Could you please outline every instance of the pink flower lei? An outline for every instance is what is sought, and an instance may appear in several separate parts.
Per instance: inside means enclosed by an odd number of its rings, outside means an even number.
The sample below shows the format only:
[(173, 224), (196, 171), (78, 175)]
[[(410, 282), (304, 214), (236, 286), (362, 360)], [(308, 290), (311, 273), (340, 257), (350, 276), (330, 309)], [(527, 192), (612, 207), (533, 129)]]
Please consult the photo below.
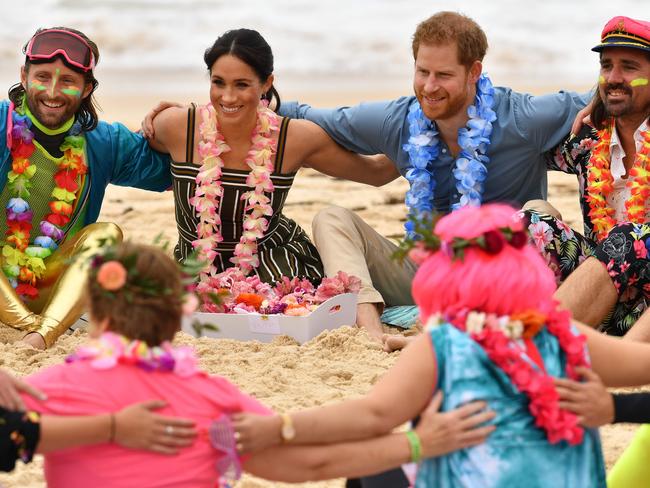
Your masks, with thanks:
[[(251, 147), (244, 162), (251, 168), (245, 183), (254, 189), (244, 193), (241, 198), (245, 201), (242, 237), (236, 246), (231, 262), (237, 266), (246, 274), (260, 265), (257, 251), (257, 240), (263, 237), (268, 227), (268, 219), (272, 214), (271, 199), (264, 193), (271, 193), (274, 189), (270, 176), (274, 168), (272, 157), (275, 153), (277, 142), (273, 134), (279, 130), (279, 117), (267, 107), (268, 103), (261, 101), (257, 110), (257, 122), (252, 134)], [(219, 130), (215, 109), (212, 104), (200, 107), (201, 124), (199, 128), (200, 138), (198, 152), (201, 159), (201, 166), (197, 175), (195, 195), (189, 200), (199, 219), (197, 226), (197, 239), (191, 243), (198, 252), (198, 258), (208, 263), (200, 275), (200, 282), (206, 281), (208, 277), (218, 274), (213, 262), (218, 255), (217, 246), (223, 239), (221, 232), (220, 201), (223, 196), (223, 188), (221, 182), (223, 163), (222, 154), (231, 150)]]
[(119, 364), (130, 364), (135, 365), (147, 371), (170, 372), (182, 377), (189, 377), (199, 372), (197, 359), (192, 348), (187, 346), (179, 347), (173, 347), (167, 340), (159, 346), (151, 347), (141, 340), (131, 340), (121, 335), (110, 332), (105, 332), (98, 338), (80, 347), (71, 355), (66, 358), (66, 362), (89, 361), (92, 368), (97, 369), (110, 369)]
[[(548, 441), (553, 444), (563, 440), (574, 446), (582, 442), (584, 431), (579, 425), (576, 415), (559, 407), (559, 396), (554, 385), (552, 377), (546, 374), (539, 353), (529, 337), (522, 333), (526, 326), (519, 321), (506, 317), (465, 311), (450, 317), (432, 316), (427, 325), (432, 326), (448, 322), (467, 334), (483, 348), (489, 358), (506, 373), (518, 390), (526, 394), (529, 399), (529, 410), (535, 419), (535, 425), (546, 431)], [(582, 335), (573, 333), (570, 326), (570, 313), (556, 310), (546, 315), (546, 327), (548, 332), (557, 338), (559, 345), (566, 357), (566, 375), (572, 379), (577, 379), (575, 367), (590, 367), (584, 346), (586, 338)], [(525, 359), (526, 354), (532, 361)]]

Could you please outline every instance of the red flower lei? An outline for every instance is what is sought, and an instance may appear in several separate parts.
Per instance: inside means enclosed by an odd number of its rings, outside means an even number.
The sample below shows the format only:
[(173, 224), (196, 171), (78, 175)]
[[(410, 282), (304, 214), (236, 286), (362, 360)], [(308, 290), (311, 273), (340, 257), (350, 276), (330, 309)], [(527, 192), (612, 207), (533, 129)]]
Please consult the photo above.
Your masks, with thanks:
[[(614, 124), (611, 120), (602, 130), (598, 131), (598, 141), (592, 150), (591, 156), (587, 166), (587, 178), (586, 199), (590, 206), (588, 214), (591, 219), (594, 232), (599, 240), (605, 239), (612, 228), (617, 223), (613, 216), (615, 212), (608, 204), (606, 198), (613, 190), (613, 179), (610, 167), (611, 163), (610, 146)], [(632, 167), (629, 173), (631, 177), (626, 185), (631, 191), (631, 195), (625, 203), (627, 217), (626, 221), (637, 224), (645, 223), (648, 208), (647, 203), (650, 193), (650, 131), (646, 130), (642, 134), (643, 139), (641, 149), (637, 153)]]
[[(450, 318), (433, 317), (433, 325), (448, 322), (467, 334), (483, 348), (489, 358), (506, 373), (518, 390), (526, 394), (530, 401), (529, 410), (535, 419), (535, 425), (546, 431), (548, 441), (553, 444), (563, 440), (573, 445), (582, 442), (584, 431), (578, 424), (577, 415), (559, 407), (559, 396), (554, 385), (553, 378), (546, 373), (536, 348), (531, 340), (532, 335), (539, 331), (541, 322), (545, 322), (547, 331), (557, 338), (559, 344), (566, 357), (566, 373), (568, 378), (577, 379), (575, 368), (580, 366), (589, 367), (584, 345), (586, 338), (582, 335), (575, 335), (570, 328), (570, 312), (556, 310), (545, 316), (537, 313), (525, 313), (506, 317), (464, 312)], [(482, 323), (477, 324), (476, 315)]]

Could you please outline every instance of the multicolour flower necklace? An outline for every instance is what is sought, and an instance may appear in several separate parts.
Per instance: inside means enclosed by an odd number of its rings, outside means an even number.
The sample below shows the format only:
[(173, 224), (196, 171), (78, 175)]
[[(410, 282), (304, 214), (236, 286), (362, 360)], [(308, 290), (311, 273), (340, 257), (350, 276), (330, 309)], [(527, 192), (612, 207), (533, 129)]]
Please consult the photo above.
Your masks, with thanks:
[(548, 332), (557, 338), (559, 344), (566, 357), (566, 373), (569, 378), (576, 379), (575, 368), (589, 365), (584, 346), (586, 339), (583, 335), (575, 335), (570, 328), (570, 315), (568, 311), (556, 310), (546, 315), (531, 311), (509, 316), (499, 317), (495, 315), (475, 312), (463, 312), (451, 317), (432, 316), (427, 323), (428, 327), (449, 323), (467, 334), (483, 348), (489, 358), (506, 373), (515, 386), (530, 399), (529, 410), (535, 419), (535, 425), (546, 431), (548, 441), (553, 444), (563, 440), (573, 445), (578, 444), (582, 441), (584, 430), (579, 426), (576, 415), (559, 407), (559, 396), (555, 388), (552, 377), (546, 374), (542, 360), (532, 340), (545, 324)]
[[(458, 143), (461, 148), (461, 152), (456, 160), (453, 173), (456, 180), (456, 188), (461, 196), (459, 202), (452, 205), (453, 211), (466, 205), (479, 206), (482, 200), (483, 184), (486, 178), (489, 159), (486, 153), (492, 131), (492, 122), (496, 120), (496, 114), (492, 109), (494, 102), (494, 89), (489, 78), (484, 74), (478, 79), (474, 104), (468, 107), (469, 120), (466, 127), (459, 130)], [(418, 101), (414, 100), (410, 106), (407, 118), (410, 136), (407, 144), (403, 144), (403, 150), (409, 154), (410, 166), (405, 175), (410, 184), (410, 188), (406, 195), (406, 204), (409, 210), (409, 216), (418, 217), (423, 214), (429, 214), (433, 211), (434, 193), (436, 185), (432, 163), (439, 157), (439, 145), (438, 132), (431, 121), (424, 114)], [(409, 218), (405, 225), (407, 236), (414, 236), (413, 222)]]
[[(105, 331), (99, 338), (77, 348), (75, 352), (66, 358), (66, 363), (88, 361), (91, 368), (98, 370), (108, 370), (120, 365), (132, 365), (149, 372), (171, 373), (182, 378), (188, 378), (195, 375), (206, 375), (198, 367), (198, 361), (193, 348), (186, 346), (174, 347), (167, 340), (159, 346), (151, 347), (141, 340), (131, 340), (119, 334)], [(199, 429), (199, 435), (206, 438), (217, 451), (221, 454), (216, 463), (216, 468), (219, 475), (217, 486), (221, 488), (231, 488), (242, 473), (240, 458), (237, 452), (232, 423), (228, 415), (224, 414), (209, 425), (208, 429)]]
[[(270, 199), (265, 193), (273, 192), (274, 187), (270, 176), (274, 168), (272, 157), (275, 153), (277, 142), (273, 135), (279, 130), (279, 117), (268, 108), (268, 103), (262, 100), (257, 110), (257, 122), (252, 134), (251, 147), (244, 162), (251, 168), (245, 183), (254, 189), (244, 193), (240, 198), (245, 201), (242, 237), (235, 248), (231, 262), (239, 267), (246, 274), (259, 265), (259, 258), (257, 252), (257, 240), (263, 237), (269, 225), (268, 218), (273, 212)], [(197, 233), (198, 238), (192, 243), (194, 248), (198, 250), (199, 258), (209, 263), (200, 275), (200, 283), (217, 274), (218, 270), (213, 263), (218, 254), (217, 247), (223, 239), (221, 234), (220, 203), (223, 193), (221, 178), (224, 165), (221, 155), (231, 150), (218, 128), (218, 123), (214, 107), (210, 104), (200, 108), (201, 123), (199, 130), (201, 139), (198, 145), (198, 151), (202, 161), (196, 180), (196, 191), (190, 202), (198, 216)]]
[(170, 372), (182, 377), (188, 377), (198, 373), (198, 361), (192, 348), (187, 346), (173, 347), (167, 340), (159, 346), (151, 347), (141, 340), (131, 340), (121, 335), (111, 332), (105, 332), (99, 337), (80, 347), (72, 354), (66, 358), (66, 362), (90, 361), (90, 366), (95, 369), (110, 369), (120, 364), (134, 365), (148, 371)]
[(44, 260), (51, 255), (65, 235), (63, 228), (69, 223), (80, 182), (80, 176), (87, 173), (87, 166), (85, 160), (85, 138), (79, 135), (78, 125), (74, 124), (60, 146), (63, 156), (56, 163), (58, 169), (54, 176), (55, 187), (51, 194), (52, 199), (49, 203), (50, 211), (39, 224), (41, 234), (30, 243), (33, 212), (28, 202), (32, 185), (31, 180), (38, 169), (29, 159), (35, 150), (34, 135), (31, 130), (32, 120), (21, 112), (28, 110), (25, 106), (25, 110), (12, 110), (12, 125), (10, 129), (12, 168), (6, 177), (10, 198), (6, 208), (7, 224), (6, 242), (2, 249), (3, 271), (20, 297), (32, 299), (38, 297), (37, 281), (46, 269)]
[[(614, 179), (611, 173), (611, 158), (610, 151), (611, 139), (614, 126), (613, 120), (597, 133), (598, 143), (593, 147), (590, 159), (587, 165), (587, 178), (586, 199), (590, 206), (589, 215), (592, 221), (593, 231), (599, 240), (605, 239), (616, 222), (614, 218), (615, 212), (608, 204), (607, 197), (613, 190)], [(631, 178), (626, 184), (631, 194), (625, 203), (627, 217), (626, 221), (638, 224), (646, 223), (648, 208), (648, 199), (650, 195), (650, 130), (644, 130), (642, 134), (641, 149), (637, 153), (632, 167), (629, 172)]]

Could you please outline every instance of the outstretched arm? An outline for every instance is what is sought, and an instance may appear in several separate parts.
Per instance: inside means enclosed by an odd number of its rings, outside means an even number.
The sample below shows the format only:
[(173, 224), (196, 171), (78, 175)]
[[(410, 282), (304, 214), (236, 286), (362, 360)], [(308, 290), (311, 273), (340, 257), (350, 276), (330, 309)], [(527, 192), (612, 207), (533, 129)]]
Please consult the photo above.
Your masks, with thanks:
[(585, 325), (574, 322), (579, 331), (587, 337), (587, 343), (592, 362), (592, 368), (601, 378), (604, 384), (609, 387), (636, 386), (650, 384), (650, 344), (623, 340), (619, 338), (605, 335)]
[[(326, 443), (365, 439), (386, 434), (396, 427), (411, 419), (424, 409), (433, 394), (435, 386), (435, 361), (430, 340), (427, 334), (423, 334), (404, 349), (395, 365), (385, 373), (368, 395), (336, 404), (299, 411), (291, 414), (292, 423), (295, 429), (295, 436), (291, 443), (302, 444)], [(240, 414), (234, 416), (234, 426), (240, 438), (238, 442), (249, 451), (263, 448), (281, 443), (281, 432), (282, 418), (277, 415), (266, 417), (253, 417)]]
[(311, 122), (304, 120), (291, 120), (288, 137), (291, 145), (291, 150), (295, 156), (296, 163), (313, 168), (327, 175), (376, 186), (381, 186), (397, 178), (399, 174), (394, 163), (386, 155), (365, 156), (347, 150), (338, 145), (323, 129)]
[[(244, 465), (245, 469), (253, 474), (277, 481), (302, 481), (330, 479), (336, 477), (358, 477), (383, 471), (411, 461), (413, 452), (404, 432), (381, 436), (370, 440), (315, 446), (286, 446), (273, 448), (253, 455)], [(478, 426), (493, 417), (493, 413), (484, 412), (461, 420), (454, 417), (454, 412), (439, 413), (439, 409), (442, 402), (442, 393), (438, 392), (423, 413), (415, 431), (421, 442), (421, 457), (426, 458), (443, 455), (450, 452), (482, 443), (493, 430), (494, 426)], [(292, 465), (292, 469), (285, 468)]]
[(172, 158), (178, 161), (178, 158), (185, 155), (185, 147), (187, 136), (187, 122), (188, 112), (187, 108), (181, 107), (171, 107), (161, 111), (153, 121), (154, 135), (148, 138), (149, 145), (153, 148), (161, 152), (166, 152), (171, 154)]
[(40, 440), (37, 451), (42, 453), (84, 445), (113, 442), (127, 448), (148, 450), (163, 454), (176, 454), (180, 448), (191, 445), (196, 434), (192, 420), (164, 416), (153, 413), (154, 409), (165, 407), (165, 401), (148, 401), (129, 406), (114, 414), (68, 417), (45, 415), (41, 418)]

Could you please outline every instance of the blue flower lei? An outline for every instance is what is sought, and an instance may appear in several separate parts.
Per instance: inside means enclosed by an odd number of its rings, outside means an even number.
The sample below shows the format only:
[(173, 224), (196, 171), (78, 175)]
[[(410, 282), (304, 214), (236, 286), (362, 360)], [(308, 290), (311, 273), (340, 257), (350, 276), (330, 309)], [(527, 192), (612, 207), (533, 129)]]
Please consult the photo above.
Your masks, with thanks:
[[(453, 173), (456, 180), (456, 187), (461, 196), (459, 202), (452, 204), (452, 210), (467, 206), (479, 206), (482, 201), (483, 183), (486, 178), (489, 159), (486, 153), (492, 131), (492, 122), (496, 120), (496, 114), (492, 109), (494, 102), (494, 89), (489, 77), (483, 73), (477, 83), (477, 91), (474, 104), (468, 107), (467, 113), (470, 118), (466, 127), (459, 130), (458, 141), (461, 151), (457, 159)], [(409, 154), (410, 165), (405, 175), (411, 186), (405, 197), (409, 217), (422, 218), (432, 213), (436, 183), (433, 172), (433, 161), (439, 157), (439, 137), (434, 124), (424, 114), (417, 99), (411, 104), (407, 118), (410, 136), (407, 144), (403, 144), (403, 150)], [(415, 237), (413, 220), (409, 218), (405, 225), (407, 237)]]

